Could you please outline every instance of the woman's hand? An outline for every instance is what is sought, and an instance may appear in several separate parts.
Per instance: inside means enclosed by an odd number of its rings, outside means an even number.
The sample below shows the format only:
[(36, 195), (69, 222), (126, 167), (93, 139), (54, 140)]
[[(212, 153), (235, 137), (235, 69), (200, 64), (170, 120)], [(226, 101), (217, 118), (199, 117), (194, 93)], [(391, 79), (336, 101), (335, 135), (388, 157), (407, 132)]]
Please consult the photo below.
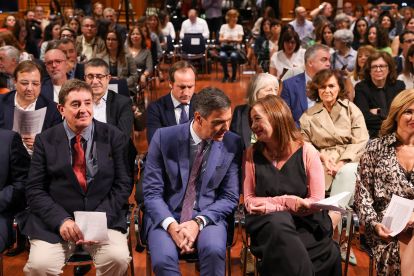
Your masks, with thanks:
[(380, 108), (376, 108), (374, 109), (370, 109), (370, 112), (375, 115), (380, 115), (378, 113), (378, 109)]
[(295, 212), (300, 213), (307, 213), (307, 212), (311, 207), (309, 203), (303, 199), (299, 197), (297, 197), (295, 207)]
[(234, 40), (230, 37), (226, 38), (227, 42), (232, 42)]
[(345, 165), (345, 162), (343, 161), (338, 162), (335, 166), (334, 165), (331, 169), (331, 173), (329, 174), (333, 177), (335, 177), (340, 168)]
[(254, 215), (258, 215), (265, 214), (266, 212), (266, 202), (262, 201), (264, 202), (259, 202), (251, 204), (250, 207), (250, 214)]
[(146, 87), (147, 83), (146, 85), (146, 77), (147, 76), (143, 75), (140, 77), (140, 81), (139, 85), (140, 83), (140, 87), (141, 89), (145, 87)]
[(392, 240), (392, 238), (389, 234), (394, 232), (386, 228), (383, 224), (379, 223), (375, 226), (375, 231), (380, 238), (388, 243)]
[(320, 153), (320, 158), (324, 165), (328, 174), (331, 175), (332, 171), (335, 167), (336, 165), (332, 158), (326, 154), (324, 154)]
[(408, 229), (409, 228), (411, 227), (414, 228), (414, 212), (413, 212), (406, 226), (403, 231), (404, 232), (406, 232)]

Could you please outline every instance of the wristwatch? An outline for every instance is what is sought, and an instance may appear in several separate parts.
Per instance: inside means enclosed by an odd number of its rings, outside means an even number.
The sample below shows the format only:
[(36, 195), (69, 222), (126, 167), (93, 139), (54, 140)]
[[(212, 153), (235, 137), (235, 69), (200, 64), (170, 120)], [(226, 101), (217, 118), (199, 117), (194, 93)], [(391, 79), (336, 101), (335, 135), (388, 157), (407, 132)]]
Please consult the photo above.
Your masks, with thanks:
[(196, 222), (199, 228), (199, 232), (200, 231), (202, 230), (204, 226), (202, 220), (201, 222), (201, 218), (200, 220), (196, 218), (193, 218), (195, 219), (191, 219)]
[(324, 7), (325, 6), (321, 5), (320, 4), (319, 9), (323, 9)]

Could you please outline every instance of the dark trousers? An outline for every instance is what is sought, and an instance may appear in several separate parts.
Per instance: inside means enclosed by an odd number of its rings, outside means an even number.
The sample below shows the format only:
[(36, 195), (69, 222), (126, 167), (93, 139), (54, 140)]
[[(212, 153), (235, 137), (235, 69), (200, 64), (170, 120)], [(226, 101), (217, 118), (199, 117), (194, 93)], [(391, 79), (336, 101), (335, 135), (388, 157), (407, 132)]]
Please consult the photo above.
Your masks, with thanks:
[(227, 61), (228, 57), (230, 56), (232, 68), (232, 77), (235, 78), (236, 78), (237, 70), (237, 53), (235, 52), (231, 52), (230, 55), (224, 51), (220, 51), (220, 62), (223, 68), (224, 76), (229, 76), (228, 71), (227, 65)]
[[(210, 33), (210, 39), (213, 39), (213, 31), (216, 36), (217, 36), (217, 34), (216, 32), (220, 30), (221, 26), (221, 17), (216, 17), (218, 18), (206, 18), (206, 20)], [(218, 39), (218, 37), (215, 37), (215, 39)]]

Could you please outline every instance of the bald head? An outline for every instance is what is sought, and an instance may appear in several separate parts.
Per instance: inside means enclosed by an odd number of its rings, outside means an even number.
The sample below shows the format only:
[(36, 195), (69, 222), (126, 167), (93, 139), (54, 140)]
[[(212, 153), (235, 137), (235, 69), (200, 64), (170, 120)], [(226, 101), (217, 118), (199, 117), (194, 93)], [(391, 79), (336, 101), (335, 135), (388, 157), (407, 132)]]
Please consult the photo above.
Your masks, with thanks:
[(191, 22), (194, 23), (196, 22), (197, 16), (197, 11), (194, 9), (190, 9), (188, 13), (188, 16)]
[(306, 19), (307, 13), (306, 9), (304, 7), (300, 6), (295, 9), (296, 18), (300, 21), (302, 21)]
[(67, 80), (66, 76), (66, 72), (68, 65), (67, 66), (66, 56), (61, 50), (57, 49), (53, 49), (48, 51), (45, 55), (45, 61), (46, 69), (50, 76), (52, 81), (53, 86), (60, 86)]

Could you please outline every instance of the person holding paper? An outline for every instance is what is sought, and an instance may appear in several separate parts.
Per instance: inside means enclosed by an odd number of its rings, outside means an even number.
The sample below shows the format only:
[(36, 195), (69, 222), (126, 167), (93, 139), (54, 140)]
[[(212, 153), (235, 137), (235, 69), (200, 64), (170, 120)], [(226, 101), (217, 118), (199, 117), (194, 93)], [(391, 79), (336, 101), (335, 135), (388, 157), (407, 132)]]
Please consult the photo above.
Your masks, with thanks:
[(394, 237), (389, 235), (392, 231), (388, 229), (381, 223), (389, 205), (393, 194), (414, 201), (414, 163), (413, 159), (414, 153), (414, 89), (408, 89), (401, 92), (395, 97), (391, 104), (388, 116), (383, 123), (379, 132), (380, 137), (371, 141), (361, 158), (358, 170), (359, 177), (356, 184), (354, 205), (360, 221), (365, 227), (365, 234), (367, 242), (374, 254), (377, 275), (414, 275), (414, 267), (412, 263), (414, 254), (414, 212), (403, 231)]
[[(319, 152), (321, 161), (323, 162), (325, 171), (325, 190), (330, 191), (330, 195), (333, 196), (348, 191), (349, 195), (341, 199), (338, 204), (343, 208), (353, 203), (353, 195), (355, 188), (356, 177), (358, 161), (363, 153), (369, 138), (368, 132), (363, 115), (357, 106), (348, 100), (345, 82), (343, 78), (343, 73), (337, 69), (324, 69), (316, 73), (312, 80), (307, 86), (307, 94), (308, 98), (316, 102), (314, 106), (310, 107), (301, 117), (299, 120), (301, 134), (317, 148)], [(330, 210), (329, 214), (331, 218), (334, 230), (341, 219), (341, 214)], [(352, 252), (350, 260), (351, 265), (356, 265), (356, 258)], [(346, 244), (342, 249), (342, 258), (345, 262), (346, 252)]]
[[(28, 261), (23, 271), (27, 276), (38, 275), (60, 275), (68, 257), (74, 253), (76, 248), (75, 244), (80, 245), (92, 256), (98, 275), (125, 275), (130, 259), (127, 243), (127, 229), (125, 204), (132, 190), (131, 179), (127, 171), (124, 149), (125, 145), (124, 133), (114, 126), (93, 119), (93, 92), (90, 86), (83, 81), (72, 79), (64, 83), (60, 92), (58, 109), (65, 120), (60, 124), (37, 135), (35, 140), (34, 151), (26, 187), (26, 196), (29, 207), (17, 218), (21, 232), (30, 237), (31, 248)], [(82, 233), (74, 220), (75, 211), (100, 212), (106, 213), (109, 241), (96, 241), (84, 240)]]
[(309, 205), (324, 199), (324, 171), (318, 152), (310, 143), (305, 140), (296, 127), (291, 113), (286, 103), (280, 97), (273, 95), (268, 95), (250, 104), (248, 117), (250, 127), (257, 137), (257, 141), (243, 153), (242, 181), (244, 188), (244, 200), (247, 211), (246, 218), (246, 232), (251, 235), (251, 253), (261, 260), (257, 262), (257, 270), (260, 275), (296, 275), (300, 276), (323, 275), (342, 275), (341, 269), (341, 258), (338, 244), (333, 241), (332, 237), (333, 233), (332, 224), (327, 211), (318, 209)]
[[(38, 63), (31, 61), (22, 61), (16, 68), (14, 72), (14, 83), (17, 90), (1, 95), (0, 96), (0, 128), (12, 130), (14, 126), (15, 109), (19, 109), (25, 111), (34, 111), (46, 108), (46, 112), (41, 130), (44, 131), (62, 122), (62, 118), (57, 108), (57, 104), (54, 102), (41, 95), (40, 87), (43, 76), (43, 68)], [(22, 136), (25, 147), (31, 156), (34, 148), (35, 134), (31, 135)]]

